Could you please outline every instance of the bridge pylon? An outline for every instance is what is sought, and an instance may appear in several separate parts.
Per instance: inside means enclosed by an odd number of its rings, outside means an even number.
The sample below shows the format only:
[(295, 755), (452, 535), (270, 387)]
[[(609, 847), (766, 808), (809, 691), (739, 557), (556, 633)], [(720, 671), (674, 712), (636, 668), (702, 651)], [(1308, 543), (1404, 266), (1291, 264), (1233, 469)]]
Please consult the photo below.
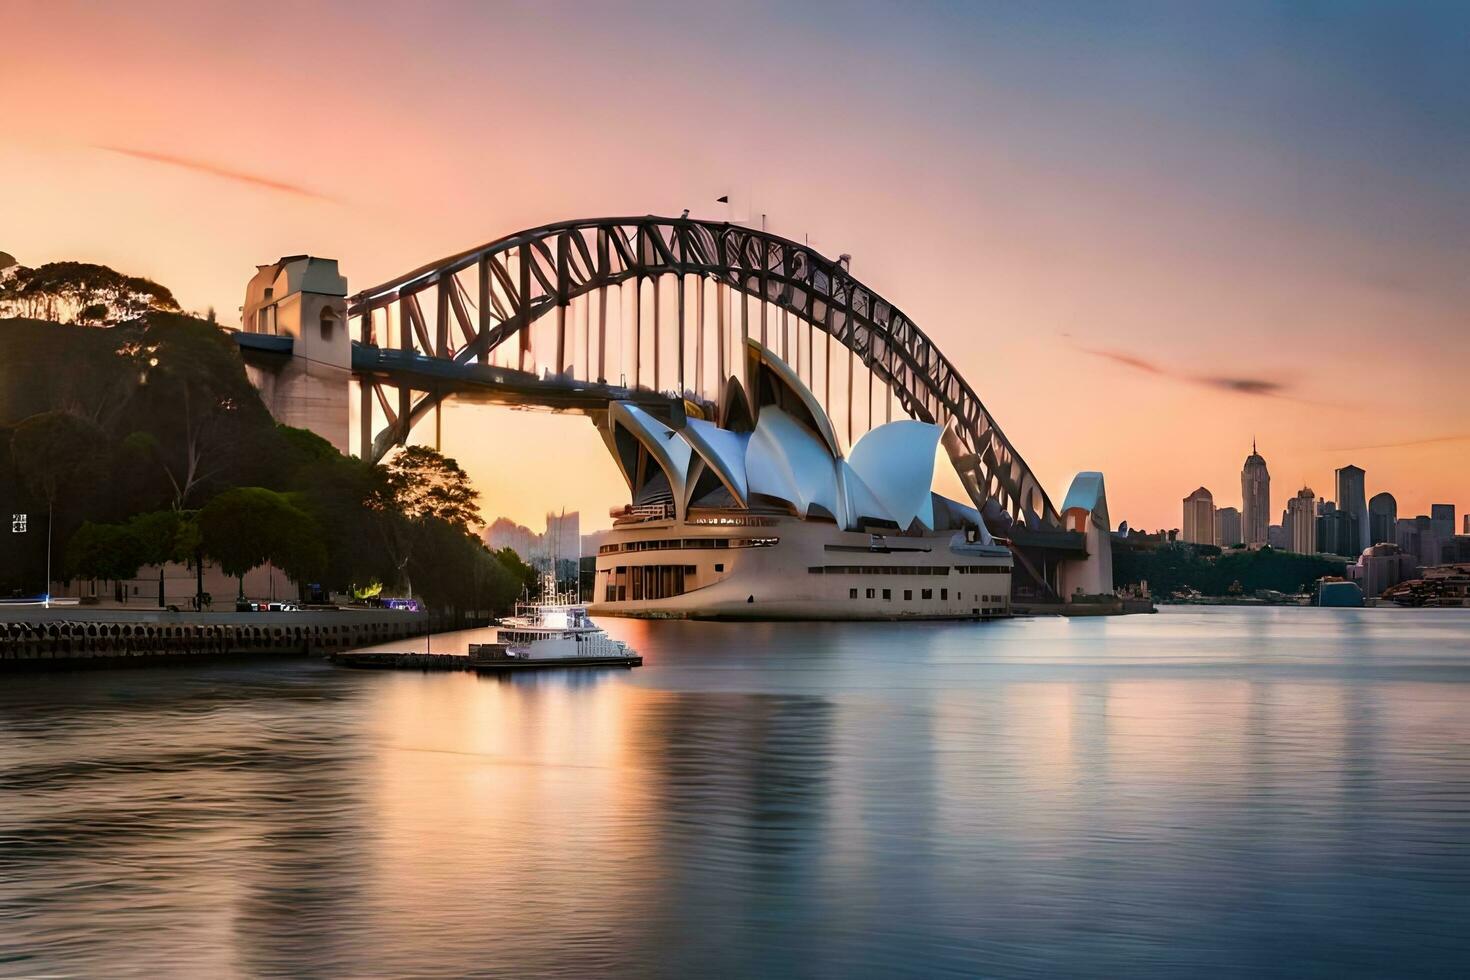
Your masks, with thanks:
[(274, 418), (280, 423), (309, 430), (325, 438), (342, 453), (349, 453), (350, 417), (349, 400), (352, 371), (352, 346), (347, 317), (347, 279), (340, 274), (336, 260), (297, 254), (260, 267), (249, 282), (242, 311), (241, 347), (246, 359), (246, 371)]

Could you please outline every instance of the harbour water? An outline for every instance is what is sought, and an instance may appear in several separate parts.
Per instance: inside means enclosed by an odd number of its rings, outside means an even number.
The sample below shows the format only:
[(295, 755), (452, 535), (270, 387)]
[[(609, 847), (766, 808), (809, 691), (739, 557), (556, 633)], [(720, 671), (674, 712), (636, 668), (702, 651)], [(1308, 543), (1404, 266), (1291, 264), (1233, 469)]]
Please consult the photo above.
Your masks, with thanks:
[[(0, 976), (652, 976), (1399, 975), (1470, 970), (1470, 610), (1176, 608), (1147, 617), (950, 624), (761, 624), (604, 622), (646, 656), (642, 669), (517, 675), (351, 671), (308, 660), (8, 677), (0, 688)], [(472, 641), (462, 635), (435, 637), (436, 653)]]

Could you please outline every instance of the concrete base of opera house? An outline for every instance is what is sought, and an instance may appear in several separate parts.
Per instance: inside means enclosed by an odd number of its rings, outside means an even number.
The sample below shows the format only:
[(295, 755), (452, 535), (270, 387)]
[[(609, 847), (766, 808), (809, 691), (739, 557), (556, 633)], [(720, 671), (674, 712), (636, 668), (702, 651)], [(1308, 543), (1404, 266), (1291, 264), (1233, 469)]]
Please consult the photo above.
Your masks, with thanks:
[(744, 513), (707, 523), (654, 520), (618, 526), (604, 541), (597, 559), (590, 614), (656, 619), (832, 620), (987, 619), (1009, 615), (1012, 559), (1007, 548), (967, 541), (963, 531), (909, 534), (845, 531), (828, 522)]

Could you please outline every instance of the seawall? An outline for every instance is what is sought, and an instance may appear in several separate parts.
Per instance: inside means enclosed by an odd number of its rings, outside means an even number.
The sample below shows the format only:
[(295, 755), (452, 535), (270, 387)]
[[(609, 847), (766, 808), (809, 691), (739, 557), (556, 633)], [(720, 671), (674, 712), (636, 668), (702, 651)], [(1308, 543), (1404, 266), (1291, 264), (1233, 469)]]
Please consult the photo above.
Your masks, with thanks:
[(381, 610), (311, 610), (287, 613), (204, 613), (106, 609), (0, 607), (0, 670), (65, 669), (188, 661), (212, 657), (301, 656), (318, 655), (417, 636), (448, 625), (426, 614)]

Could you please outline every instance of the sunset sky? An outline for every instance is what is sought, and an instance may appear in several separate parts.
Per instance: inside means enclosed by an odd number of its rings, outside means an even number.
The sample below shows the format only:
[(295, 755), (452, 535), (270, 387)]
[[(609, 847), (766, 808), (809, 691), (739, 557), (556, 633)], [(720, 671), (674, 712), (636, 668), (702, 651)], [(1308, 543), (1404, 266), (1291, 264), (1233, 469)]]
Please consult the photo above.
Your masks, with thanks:
[[(1, 0), (0, 249), (31, 265), (66, 257), (101, 262), (169, 284), (184, 306), (234, 323), (253, 266), (298, 251), (337, 258), (354, 291), (516, 229), (566, 218), (648, 213), (727, 217), (714, 198), (731, 193), (741, 216), (853, 260), (853, 272), (903, 308), (963, 371), (1057, 500), (1079, 468), (1105, 471), (1113, 517), (1146, 527), (1180, 526), (1180, 499), (1203, 483), (1222, 505), (1239, 505), (1239, 470), (1254, 435), (1271, 469), (1275, 510), (1304, 482), (1331, 498), (1332, 468), (1352, 462), (1368, 470), (1368, 494), (1390, 489), (1407, 517), (1437, 502), (1470, 503), (1470, 3), (867, 4), (529, 3), (90, 4)], [(582, 509), (584, 529), (603, 525), (626, 491), (587, 420), (464, 406), (446, 413), (446, 444), (483, 488), (485, 513), (539, 526), (546, 509)]]

